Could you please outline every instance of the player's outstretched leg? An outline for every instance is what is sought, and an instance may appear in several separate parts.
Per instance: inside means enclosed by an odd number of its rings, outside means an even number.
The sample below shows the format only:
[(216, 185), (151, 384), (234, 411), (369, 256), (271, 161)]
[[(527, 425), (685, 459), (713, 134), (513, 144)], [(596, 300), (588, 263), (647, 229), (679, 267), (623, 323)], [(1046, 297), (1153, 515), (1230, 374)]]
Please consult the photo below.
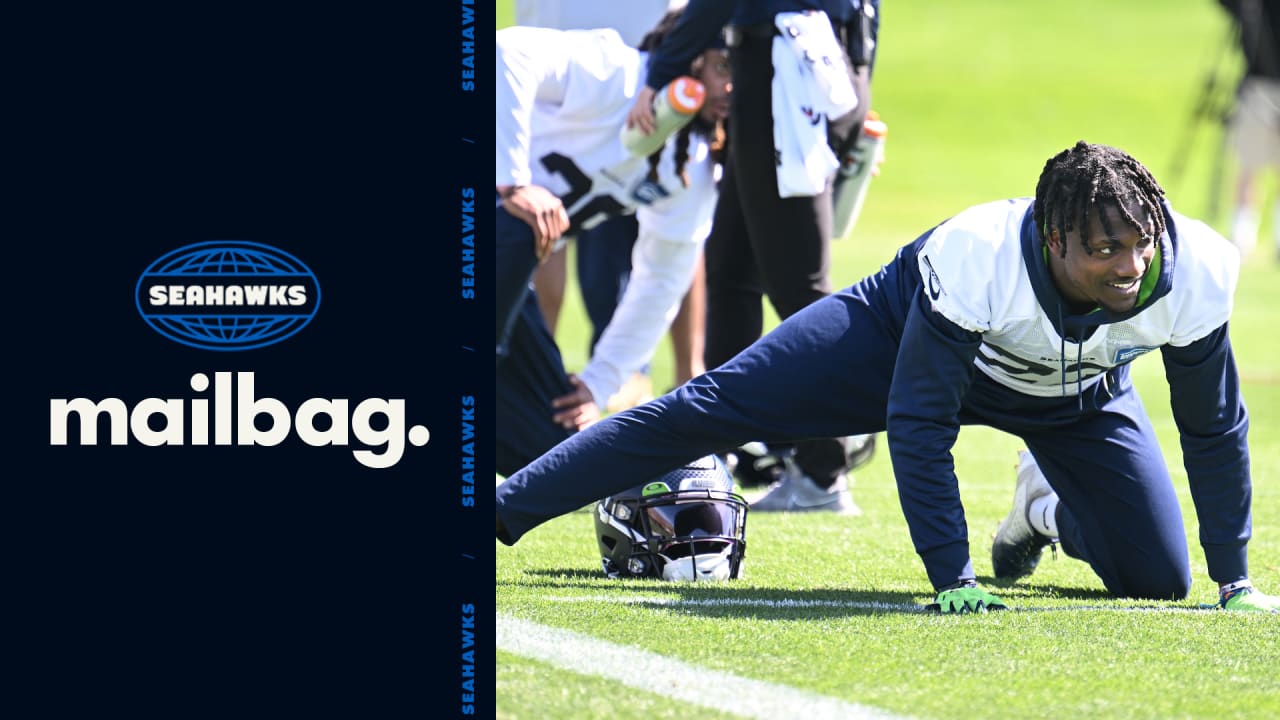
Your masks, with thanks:
[(502, 539), (512, 542), (537, 525), (709, 454), (729, 450), (751, 440), (789, 442), (816, 437), (836, 437), (884, 430), (889, 380), (897, 344), (859, 296), (844, 291), (820, 300), (786, 321), (734, 359), (651, 402), (611, 416), (579, 432), (509, 478), (496, 490), (496, 507), (506, 532)]

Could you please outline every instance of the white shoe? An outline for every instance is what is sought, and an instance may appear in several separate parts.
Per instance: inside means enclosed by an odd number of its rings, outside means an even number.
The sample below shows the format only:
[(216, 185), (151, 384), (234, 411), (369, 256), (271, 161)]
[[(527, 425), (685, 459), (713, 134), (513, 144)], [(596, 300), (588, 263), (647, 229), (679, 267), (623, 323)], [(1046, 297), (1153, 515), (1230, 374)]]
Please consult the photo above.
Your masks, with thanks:
[(843, 439), (846, 448), (847, 470), (852, 471), (864, 465), (873, 458), (876, 448), (876, 434), (865, 434), (863, 435), (849, 436)]
[(854, 516), (861, 515), (862, 511), (853, 500), (848, 487), (848, 477), (842, 474), (830, 488), (821, 488), (797, 467), (791, 458), (786, 458), (782, 476), (759, 498), (750, 504), (750, 510), (761, 512), (829, 512), (841, 515)]
[(998, 527), (992, 546), (992, 563), (995, 576), (1000, 579), (1011, 580), (1030, 575), (1035, 569), (1045, 547), (1056, 543), (1058, 539), (1045, 536), (1034, 529), (1029, 521), (1029, 511), (1033, 501), (1054, 493), (1032, 456), (1027, 450), (1020, 450), (1012, 509)]

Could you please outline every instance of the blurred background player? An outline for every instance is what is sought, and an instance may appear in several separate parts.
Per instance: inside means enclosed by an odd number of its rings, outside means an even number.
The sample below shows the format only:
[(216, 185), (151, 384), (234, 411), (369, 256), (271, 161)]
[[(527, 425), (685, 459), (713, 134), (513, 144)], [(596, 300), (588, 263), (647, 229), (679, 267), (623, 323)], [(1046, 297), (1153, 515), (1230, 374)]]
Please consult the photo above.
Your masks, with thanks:
[[(609, 218), (574, 235), (576, 280), (592, 331), (589, 348), (593, 351), (620, 300), (630, 276), (631, 258), (638, 229), (637, 220), (632, 213)], [(683, 7), (688, 0), (633, 0), (623, 3), (605, 3), (598, 0), (517, 0), (514, 13), (518, 25), (570, 30), (604, 28), (616, 29), (625, 43), (636, 47), (666, 13)], [(706, 370), (703, 361), (706, 305), (704, 268), (700, 257), (689, 289), (671, 326), (670, 336), (674, 362), (675, 386)], [(568, 246), (558, 249), (535, 273), (534, 284), (540, 308), (554, 338), (565, 294)], [(630, 376), (622, 387), (606, 403), (608, 411), (616, 411), (653, 399), (653, 387), (648, 365)]]
[[(1236, 23), (1245, 69), (1237, 91), (1235, 107), (1228, 124), (1229, 141), (1234, 151), (1237, 168), (1230, 239), (1245, 257), (1252, 252), (1257, 243), (1264, 204), (1262, 181), (1267, 172), (1280, 181), (1280, 43), (1280, 0), (1218, 0)], [(1272, 219), (1276, 252), (1280, 254), (1280, 212), (1275, 212)], [(1280, 192), (1273, 203), (1280, 209)]]
[[(653, 122), (651, 104), (656, 91), (677, 76), (703, 45), (726, 26), (736, 84), (730, 119), (732, 149), (705, 254), (707, 291), (706, 368), (717, 368), (762, 336), (764, 321), (762, 299), (766, 296), (782, 320), (832, 292), (829, 277), (833, 201), (832, 188), (842, 158), (857, 140), (870, 106), (870, 81), (880, 20), (878, 0), (690, 0), (681, 23), (650, 58), (648, 79), (627, 121), (646, 130)], [(861, 513), (849, 489), (851, 462), (868, 456), (874, 437), (812, 439), (795, 444), (794, 449), (764, 446), (778, 452), (772, 457), (737, 453), (744, 470), (775, 460), (776, 482), (751, 507), (759, 511), (825, 511), (851, 515)]]
[[(686, 73), (702, 81), (707, 95), (698, 115), (649, 157), (632, 157), (620, 140), (626, 114), (645, 75), (646, 53), (624, 43), (612, 29), (564, 31), (516, 26), (497, 31), (497, 119), (496, 226), (497, 472), (507, 476), (598, 417), (601, 404), (619, 389), (628, 376), (648, 362), (689, 287), (710, 222), (716, 194), (715, 178), (726, 145), (724, 124), (732, 85), (725, 49), (711, 42), (686, 65)], [(614, 216), (635, 213), (639, 225), (626, 292), (587, 365), (578, 376), (569, 376), (529, 284), (536, 267), (564, 238)], [(680, 17), (677, 11), (667, 14), (640, 45), (655, 47)]]

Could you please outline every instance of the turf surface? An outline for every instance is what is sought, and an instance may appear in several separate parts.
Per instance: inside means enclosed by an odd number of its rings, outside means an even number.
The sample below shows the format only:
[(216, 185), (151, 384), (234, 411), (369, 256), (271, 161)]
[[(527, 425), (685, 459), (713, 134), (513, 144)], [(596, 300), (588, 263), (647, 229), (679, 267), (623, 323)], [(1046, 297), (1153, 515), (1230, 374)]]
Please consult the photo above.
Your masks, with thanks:
[[(1159, 433), (1183, 503), (1193, 567), (1192, 597), (1181, 603), (1132, 603), (1110, 599), (1086, 565), (1062, 556), (1045, 558), (1034, 577), (1008, 588), (990, 582), (989, 537), (1009, 507), (1018, 439), (982, 428), (964, 428), (955, 452), (977, 572), (1015, 611), (976, 617), (936, 617), (915, 610), (932, 599), (921, 563), (910, 547), (886, 453), (881, 453), (856, 477), (855, 497), (866, 513), (861, 518), (751, 515), (746, 579), (716, 588), (611, 582), (601, 579), (587, 511), (570, 514), (535, 530), (513, 548), (498, 547), (495, 587), (498, 612), (703, 666), (910, 716), (1157, 718), (1280, 715), (1280, 619), (1194, 610), (1216, 597), (1205, 570), (1159, 360), (1148, 356), (1135, 363), (1135, 378)], [(890, 127), (886, 162), (853, 234), (835, 243), (833, 279), (841, 287), (877, 269), (901, 244), (971, 203), (1031, 193), (1045, 159), (1079, 139), (1122, 146), (1151, 168), (1177, 208), (1225, 230), (1228, 183), (1214, 181), (1221, 142), (1219, 125), (1194, 113), (1213, 75), (1222, 87), (1233, 83), (1239, 66), (1224, 51), (1225, 23), (1216, 3), (1200, 0), (1051, 3), (887, 1), (872, 103)], [(1258, 252), (1244, 267), (1231, 330), (1250, 411), (1254, 494), (1253, 578), (1261, 588), (1280, 594), (1280, 337), (1280, 272), (1267, 219)], [(502, 652), (496, 666), (500, 718), (715, 717), (710, 711)], [(559, 335), (571, 371), (584, 364), (588, 329), (571, 287)], [(670, 384), (670, 351), (664, 343), (652, 364), (655, 387)], [(510, 21), (509, 3), (498, 2), (499, 26)]]

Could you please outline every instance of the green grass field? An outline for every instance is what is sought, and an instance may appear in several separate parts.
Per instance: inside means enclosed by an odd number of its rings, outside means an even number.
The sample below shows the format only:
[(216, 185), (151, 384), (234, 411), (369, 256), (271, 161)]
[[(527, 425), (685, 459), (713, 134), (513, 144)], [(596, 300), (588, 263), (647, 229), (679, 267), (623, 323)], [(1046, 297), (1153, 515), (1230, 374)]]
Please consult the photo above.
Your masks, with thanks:
[[(1182, 499), (1195, 581), (1190, 599), (1177, 603), (1135, 603), (1111, 599), (1084, 563), (1048, 553), (1034, 576), (1007, 588), (990, 580), (990, 536), (1010, 505), (1017, 438), (981, 428), (965, 428), (954, 451), (979, 577), (1016, 611), (965, 617), (931, 616), (915, 609), (933, 599), (922, 565), (911, 548), (884, 447), (857, 475), (854, 496), (866, 513), (857, 518), (758, 514), (749, 518), (746, 578), (714, 587), (608, 581), (602, 578), (587, 509), (547, 523), (510, 548), (497, 546), (495, 592), (498, 615), (578, 634), (551, 639), (563, 651), (541, 659), (500, 638), (497, 659), (497, 715), (504, 718), (713, 718), (743, 715), (774, 718), (843, 716), (1164, 718), (1280, 715), (1280, 619), (1196, 610), (1217, 597), (1207, 576), (1159, 360), (1147, 355), (1135, 365), (1136, 381), (1159, 432)], [(1192, 115), (1225, 42), (1225, 19), (1211, 0), (1084, 0), (1072, 4), (989, 0), (960, 3), (888, 0), (884, 9), (872, 105), (890, 125), (887, 159), (854, 234), (835, 243), (834, 282), (842, 287), (877, 269), (902, 244), (956, 211), (976, 202), (1031, 193), (1045, 159), (1079, 139), (1122, 146), (1151, 168), (1177, 208), (1226, 230), (1227, 183), (1218, 188), (1219, 215), (1212, 218), (1215, 156), (1221, 152), (1219, 128)], [(1280, 592), (1280, 270), (1266, 220), (1258, 252), (1244, 267), (1231, 329), (1251, 418), (1255, 536), (1250, 546), (1252, 578), (1264, 591)], [(648, 682), (635, 690), (603, 676), (611, 664), (587, 638), (641, 650), (686, 664), (680, 674), (661, 664), (633, 669)], [(747, 681), (743, 704), (700, 707), (679, 693), (698, 685), (701, 672), (729, 673)], [(559, 335), (571, 371), (586, 362), (587, 324), (571, 288)], [(653, 361), (654, 386), (670, 385), (670, 351), (664, 344)], [(510, 23), (510, 3), (498, 2), (498, 25)], [(1223, 83), (1235, 81), (1234, 57), (1222, 66)], [(737, 688), (732, 677), (709, 684)], [(838, 703), (825, 716), (822, 701)]]

